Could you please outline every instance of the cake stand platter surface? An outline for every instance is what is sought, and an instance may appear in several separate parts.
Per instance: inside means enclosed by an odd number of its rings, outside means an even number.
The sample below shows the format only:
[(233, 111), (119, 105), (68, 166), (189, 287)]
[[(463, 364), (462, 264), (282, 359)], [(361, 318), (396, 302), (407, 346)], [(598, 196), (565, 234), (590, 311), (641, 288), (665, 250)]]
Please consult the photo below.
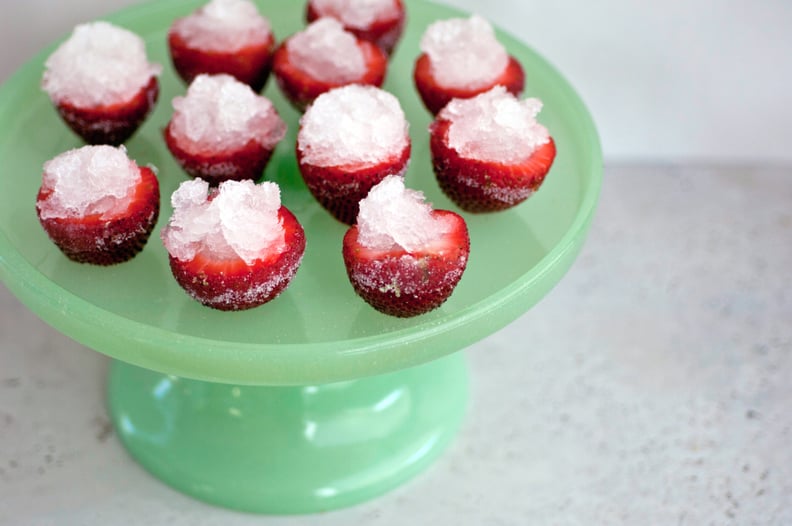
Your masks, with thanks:
[[(427, 467), (453, 439), (465, 412), (467, 391), (462, 349), (507, 325), (541, 299), (566, 273), (582, 245), (596, 205), (602, 174), (601, 152), (595, 128), (587, 110), (570, 85), (546, 61), (515, 38), (499, 31), (497, 36), (522, 63), (527, 73), (525, 96), (541, 97), (545, 106), (539, 118), (555, 138), (559, 155), (542, 189), (522, 205), (500, 214), (465, 215), (472, 239), (468, 269), (451, 298), (439, 310), (409, 320), (380, 315), (357, 297), (347, 279), (341, 256), (341, 242), (345, 229), (314, 202), (301, 180), (293, 153), (299, 115), (289, 107), (271, 78), (265, 90), (290, 128), (286, 138), (278, 147), (263, 177), (280, 183), (283, 201), (297, 216), (306, 229), (307, 247), (303, 264), (287, 291), (272, 302), (247, 312), (225, 313), (208, 309), (189, 299), (172, 278), (158, 232), (170, 215), (169, 196), (186, 177), (171, 158), (160, 135), (172, 112), (171, 99), (186, 90), (170, 65), (164, 37), (171, 21), (197, 8), (203, 1), (150, 2), (118, 13), (107, 19), (144, 37), (150, 60), (164, 65), (158, 109), (126, 145), (131, 159), (158, 167), (163, 204), (159, 222), (145, 250), (130, 262), (106, 268), (69, 262), (48, 239), (37, 221), (34, 205), (43, 162), (82, 143), (64, 126), (39, 85), (44, 62), (54, 45), (24, 66), (0, 90), (0, 279), (31, 310), (62, 333), (114, 359), (108, 386), (109, 411), (120, 437), (132, 456), (162, 481), (197, 498), (226, 507), (261, 513), (308, 513), (346, 506), (380, 495)], [(431, 120), (415, 92), (411, 75), (420, 37), (431, 22), (464, 14), (444, 6), (408, 0), (408, 23), (383, 87), (398, 97), (410, 122), (413, 151), (406, 185), (423, 191), (436, 208), (456, 209), (441, 193), (432, 174), (427, 127)], [(279, 40), (304, 27), (302, 3), (272, 2), (261, 5)]]

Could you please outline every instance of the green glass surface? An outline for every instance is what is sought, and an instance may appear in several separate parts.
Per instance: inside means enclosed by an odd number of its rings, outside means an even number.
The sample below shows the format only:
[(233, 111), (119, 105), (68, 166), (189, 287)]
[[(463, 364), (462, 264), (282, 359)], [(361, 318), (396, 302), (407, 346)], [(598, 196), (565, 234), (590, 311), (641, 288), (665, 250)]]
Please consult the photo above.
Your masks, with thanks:
[(398, 372), (338, 383), (304, 386), (238, 386), (177, 378), (115, 361), (110, 377), (110, 407), (117, 433), (131, 454), (158, 478), (186, 493), (208, 502), (244, 511), (274, 514), (320, 512), (362, 502), (397, 486), (429, 465), (451, 442), (463, 417), (467, 391), (466, 370), (462, 352)]
[[(46, 237), (35, 216), (34, 204), (43, 162), (82, 143), (62, 124), (46, 95), (39, 88), (44, 61), (55, 46), (45, 50), (13, 76), (0, 88), (0, 279), (35, 313), (66, 335), (102, 353), (145, 368), (185, 377), (238, 384), (297, 385), (333, 382), (402, 369), (457, 351), (511, 322), (543, 297), (569, 268), (582, 243), (594, 211), (601, 182), (601, 154), (596, 131), (587, 110), (570, 85), (544, 59), (509, 34), (498, 32), (499, 38), (523, 64), (527, 75), (525, 95), (539, 97), (545, 102), (540, 118), (555, 138), (559, 155), (541, 190), (526, 202), (508, 212), (486, 215), (464, 214), (472, 237), (468, 269), (451, 298), (440, 309), (416, 318), (399, 319), (379, 314), (356, 296), (346, 277), (340, 247), (345, 228), (317, 205), (304, 186), (296, 166), (294, 147), (299, 115), (288, 106), (271, 78), (265, 90), (289, 126), (288, 135), (278, 147), (263, 177), (281, 184), (283, 200), (305, 227), (308, 242), (303, 264), (287, 291), (270, 303), (248, 311), (227, 313), (207, 309), (189, 298), (172, 278), (158, 233), (170, 215), (169, 195), (186, 177), (169, 155), (160, 134), (172, 112), (171, 99), (186, 90), (172, 69), (164, 40), (170, 22), (196, 8), (202, 1), (160, 0), (124, 10), (108, 19), (143, 36), (151, 60), (164, 65), (159, 105), (138, 133), (126, 145), (132, 159), (158, 167), (163, 203), (159, 221), (147, 247), (132, 261), (106, 269), (69, 262)], [(398, 97), (410, 122), (413, 153), (406, 179), (408, 186), (423, 190), (435, 207), (458, 210), (440, 191), (431, 169), (428, 142), (429, 114), (425, 111), (414, 88), (411, 74), (421, 35), (431, 21), (461, 15), (458, 11), (431, 3), (407, 1), (409, 20), (401, 43), (393, 58), (384, 87)], [(302, 2), (262, 2), (261, 11), (269, 18), (279, 41), (303, 26)]]

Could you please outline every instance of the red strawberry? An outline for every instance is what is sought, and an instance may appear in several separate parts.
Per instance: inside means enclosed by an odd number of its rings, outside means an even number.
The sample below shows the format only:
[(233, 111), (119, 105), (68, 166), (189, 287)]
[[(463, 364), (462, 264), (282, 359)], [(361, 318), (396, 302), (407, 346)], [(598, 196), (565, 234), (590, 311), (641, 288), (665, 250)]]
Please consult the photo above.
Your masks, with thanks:
[[(293, 60), (288, 45), (291, 36), (277, 48), (273, 57), (273, 73), (280, 88), (285, 96), (296, 109), (303, 111), (320, 95), (334, 88), (350, 84), (360, 84), (381, 87), (385, 79), (388, 62), (388, 58), (384, 51), (375, 44), (366, 40), (356, 38), (357, 45), (362, 54), (365, 65), (365, 73), (358, 78), (347, 80), (342, 82), (319, 79), (309, 73)], [(328, 53), (338, 52), (331, 49), (327, 49)], [(318, 23), (328, 19), (321, 19)]]
[(522, 66), (516, 58), (510, 56), (507, 66), (499, 77), (485, 86), (473, 89), (451, 88), (444, 87), (439, 84), (432, 73), (431, 61), (427, 54), (422, 53), (416, 61), (414, 69), (414, 82), (421, 98), (426, 108), (435, 116), (449, 101), (455, 98), (466, 99), (487, 91), (497, 85), (502, 85), (510, 92), (516, 96), (520, 95), (524, 89), (525, 77)]
[(353, 224), (358, 213), (358, 204), (372, 188), (389, 175), (405, 173), (410, 159), (411, 147), (407, 122), (398, 100), (391, 94), (373, 86), (350, 85), (334, 89), (320, 96), (301, 118), (296, 147), (296, 155), (300, 172), (306, 185), (318, 202), (338, 220), (349, 225)]
[(153, 171), (147, 167), (139, 168), (140, 180), (126, 206), (122, 209), (84, 215), (61, 217), (43, 217), (44, 202), (50, 198), (55, 190), (44, 183), (39, 191), (37, 198), (37, 214), (42, 225), (49, 237), (67, 257), (77, 262), (99, 265), (112, 265), (126, 261), (134, 257), (145, 245), (158, 218), (160, 201), (158, 181)]
[(305, 238), (304, 231), (294, 215), (283, 206), (279, 213), (285, 232), (285, 242), (289, 248), (283, 252), (270, 254), (249, 265), (239, 258), (231, 259), (217, 259), (206, 253), (199, 253), (190, 261), (181, 261), (171, 256), (169, 260), (174, 277), (190, 296), (206, 306), (225, 311), (249, 309), (261, 305), (274, 299), (287, 287), (300, 265), (305, 246)]
[(359, 38), (373, 42), (379, 46), (388, 55), (392, 54), (402, 34), (406, 20), (406, 12), (402, 0), (392, 0), (395, 7), (393, 15), (377, 18), (364, 27), (346, 21), (343, 13), (336, 12), (333, 7), (325, 8), (317, 7), (315, 0), (309, 0), (306, 9), (306, 19), (308, 23), (312, 22), (324, 16), (329, 16), (337, 19), (343, 23), (346, 30), (354, 34)]
[(199, 177), (214, 185), (226, 180), (259, 179), (268, 163), (274, 149), (286, 133), (286, 126), (269, 99), (253, 92), (251, 88), (228, 75), (207, 75), (201, 74), (191, 83), (186, 96), (174, 98), (173, 103), (175, 111), (164, 132), (166, 145), (176, 160), (191, 177)]
[(350, 228), (343, 239), (343, 256), (349, 279), (356, 293), (377, 310), (386, 314), (399, 317), (410, 317), (423, 314), (437, 308), (447, 300), (457, 285), (466, 267), (470, 248), (468, 231), (464, 219), (453, 211), (434, 210), (431, 217), (446, 221), (450, 228), (442, 236), (418, 250), (408, 251), (400, 247), (383, 250), (372, 250), (359, 243), (359, 230), (357, 225)]
[(159, 93), (159, 85), (156, 77), (152, 76), (150, 81), (134, 95), (131, 99), (114, 104), (88, 107), (84, 107), (73, 104), (66, 100), (60, 100), (55, 102), (56, 109), (68, 126), (88, 144), (98, 144), (119, 145), (123, 143), (134, 134), (155, 106)]
[[(192, 248), (187, 256), (183, 256), (184, 239), (190, 235), (184, 227), (184, 219), (176, 219), (180, 209), (174, 201), (174, 215), (162, 232), (162, 239), (168, 250), (171, 270), (177, 282), (191, 297), (208, 307), (225, 311), (250, 309), (270, 301), (276, 297), (288, 286), (301, 264), (306, 242), (304, 231), (297, 219), (286, 207), (276, 204), (277, 209), (271, 209), (273, 225), (265, 228), (282, 230), (282, 238), (277, 236), (245, 258), (230, 248), (232, 240), (218, 241), (218, 236), (239, 236), (239, 234), (228, 234), (229, 228), (228, 223), (214, 224), (218, 231), (213, 233), (200, 232), (206, 230), (213, 214), (217, 217), (217, 211), (205, 213), (188, 210), (186, 214), (200, 218), (192, 225), (205, 237), (191, 238)], [(235, 210), (219, 212), (220, 217), (237, 214), (235, 229), (241, 229), (245, 236), (255, 236), (246, 222), (253, 220), (249, 212), (257, 213), (271, 204), (262, 205), (260, 199), (254, 198), (247, 203), (231, 202), (230, 206)], [(210, 203), (229, 185), (254, 185), (249, 180), (241, 183), (233, 181), (226, 182), (206, 194), (208, 187), (204, 181), (197, 180), (183, 183), (177, 193), (186, 185), (194, 185), (203, 192), (203, 202)], [(275, 183), (261, 183), (275, 187)], [(177, 248), (176, 243), (182, 243), (182, 248)]]
[(48, 95), (66, 124), (89, 144), (120, 145), (132, 136), (155, 106), (159, 93), (158, 77), (161, 67), (148, 61), (144, 41), (135, 33), (103, 21), (77, 25), (70, 37), (57, 48), (46, 60), (41, 86)]
[(168, 46), (173, 64), (180, 77), (189, 85), (198, 74), (227, 74), (248, 85), (256, 92), (261, 92), (269, 75), (275, 41), (269, 20), (260, 14), (255, 4), (246, 0), (240, 1), (212, 0), (188, 15), (173, 22), (168, 30)]
[[(469, 212), (494, 212), (512, 207), (526, 200), (543, 182), (555, 159), (556, 149), (555, 143), (549, 135), (535, 147), (527, 158), (506, 162), (502, 160), (475, 158), (462, 154), (449, 144), (452, 112), (458, 114), (459, 103), (468, 101), (455, 101), (440, 113), (430, 127), (430, 147), (432, 154), (432, 163), (436, 177), (442, 191), (461, 208)], [(506, 93), (502, 88), (496, 88), (486, 94), (475, 97), (479, 99)], [(497, 130), (494, 137), (496, 141), (504, 142), (506, 137), (499, 137)], [(487, 129), (489, 125), (481, 125), (478, 129)], [(460, 124), (471, 129), (471, 123)]]
[(553, 162), (556, 152), (555, 142), (551, 139), (546, 143), (535, 150), (528, 159), (519, 164), (507, 165), (501, 163), (465, 158), (448, 146), (447, 139), (450, 122), (446, 120), (437, 120), (432, 124), (430, 144), (434, 170), (440, 187), (445, 194), (461, 208), (469, 212), (489, 212), (503, 210), (514, 206), (524, 201), (541, 185)]
[(271, 33), (266, 41), (245, 46), (238, 50), (232, 51), (209, 50), (190, 46), (178, 32), (171, 29), (168, 34), (168, 42), (171, 58), (175, 69), (180, 77), (188, 84), (199, 74), (228, 74), (248, 85), (256, 92), (260, 92), (268, 80), (272, 63), (272, 56), (275, 46), (275, 39)]

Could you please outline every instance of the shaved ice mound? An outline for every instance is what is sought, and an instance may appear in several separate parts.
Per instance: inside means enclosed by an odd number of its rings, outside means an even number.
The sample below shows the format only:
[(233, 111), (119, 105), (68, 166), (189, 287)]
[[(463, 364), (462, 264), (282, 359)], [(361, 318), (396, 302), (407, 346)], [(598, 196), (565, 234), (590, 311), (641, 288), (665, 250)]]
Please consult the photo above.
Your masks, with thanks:
[(286, 46), (294, 63), (298, 65), (301, 70), (317, 80), (341, 84), (356, 81), (366, 72), (365, 56), (357, 44), (357, 39), (353, 34), (345, 31), (339, 22), (330, 18), (323, 18), (309, 25), (306, 29), (295, 34), (287, 41)]
[(255, 4), (247, 0), (213, 0), (191, 14), (174, 22), (170, 30), (180, 35), (189, 46), (211, 51), (238, 51), (247, 46), (264, 43), (272, 38), (272, 30), (269, 21), (260, 14)]
[(46, 61), (42, 85), (53, 101), (70, 103), (80, 107), (111, 106), (129, 101), (156, 76), (160, 74), (162, 68), (147, 61), (144, 41), (132, 32), (106, 22), (101, 21), (76, 26), (72, 34)]
[(300, 120), (300, 129), (297, 141), (302, 161), (316, 166), (333, 166), (353, 165), (372, 166), (400, 156), (404, 149), (409, 146), (408, 122), (397, 98), (385, 90), (369, 86), (351, 85), (335, 89), (319, 97)]
[(457, 18), (434, 22), (425, 31), (420, 42), (420, 50), (430, 58), (432, 73), (439, 85), (448, 88), (464, 88), (475, 89), (483, 87), (495, 80), (507, 66), (508, 55), (504, 47), (497, 40), (491, 25), (484, 18), (474, 15), (467, 19)]
[(542, 108), (542, 102), (535, 98), (520, 100), (511, 94), (501, 85), (470, 99), (454, 99), (438, 114), (438, 118), (449, 121), (448, 136), (448, 145), (465, 158), (509, 164), (524, 162), (541, 146), (550, 141), (548, 129), (536, 121), (536, 117)]
[(358, 242), (368, 249), (376, 251), (403, 250), (407, 252), (417, 252), (432, 244), (436, 240), (451, 230), (446, 218), (434, 215), (432, 205), (426, 201), (422, 192), (405, 187), (403, 177), (389, 176), (374, 187), (360, 203), (356, 224), (358, 229)]
[(72, 218), (97, 215), (101, 218), (110, 218), (119, 210), (125, 210), (129, 205), (135, 189), (141, 178), (140, 171), (136, 163), (129, 159), (124, 148), (116, 148), (109, 146), (87, 146), (62, 153), (44, 164), (42, 185), (47, 191), (47, 197), (39, 201), (37, 207), (42, 218)]
[(182, 261), (192, 260), (200, 251), (216, 259), (241, 259), (249, 264), (271, 252), (281, 253), (285, 248), (283, 228), (278, 216), (281, 204), (279, 187), (275, 183), (267, 182), (256, 185), (251, 181), (225, 182), (213, 190), (207, 181), (197, 179), (183, 182), (171, 197), (173, 213), (167, 225), (162, 231), (161, 236), (164, 244), (170, 255)]

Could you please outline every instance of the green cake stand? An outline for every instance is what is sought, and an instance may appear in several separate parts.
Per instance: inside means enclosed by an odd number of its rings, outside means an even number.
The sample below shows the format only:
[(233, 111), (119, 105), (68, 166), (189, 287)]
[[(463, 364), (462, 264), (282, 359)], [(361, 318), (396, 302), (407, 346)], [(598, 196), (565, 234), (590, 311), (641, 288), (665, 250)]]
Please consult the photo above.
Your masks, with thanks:
[[(275, 300), (256, 309), (234, 313), (215, 312), (189, 299), (172, 277), (158, 232), (170, 215), (169, 196), (186, 177), (171, 158), (160, 135), (172, 112), (171, 99), (186, 90), (171, 68), (164, 38), (170, 22), (198, 7), (198, 1), (160, 0), (119, 12), (107, 19), (144, 37), (151, 60), (164, 65), (158, 108), (126, 146), (132, 159), (158, 167), (163, 203), (159, 222), (147, 247), (132, 261), (105, 269), (68, 261), (47, 238), (37, 221), (34, 205), (44, 161), (82, 144), (66, 129), (39, 85), (44, 62), (54, 45), (29, 62), (0, 88), (0, 279), (31, 310), (62, 333), (113, 359), (108, 388), (109, 410), (118, 434), (131, 455), (156, 477), (187, 494), (218, 505), (251, 512), (279, 514), (318, 512), (351, 505), (387, 492), (429, 466), (454, 439), (466, 410), (467, 373), (461, 350), (512, 322), (535, 304), (561, 279), (579, 252), (594, 213), (602, 178), (601, 149), (592, 119), (574, 90), (547, 62), (515, 38), (499, 31), (499, 37), (528, 73), (525, 96), (540, 97), (545, 105), (539, 120), (549, 128), (557, 144), (559, 155), (543, 187), (528, 201), (509, 211), (486, 215), (465, 215), (472, 240), (468, 270), (451, 298), (439, 310), (408, 320), (380, 315), (356, 296), (346, 277), (340, 250), (344, 228), (315, 203), (301, 180), (293, 153), (299, 116), (286, 102), (271, 79), (265, 91), (289, 126), (288, 135), (278, 147), (263, 177), (281, 184), (283, 203), (295, 213), (306, 230), (307, 247), (303, 264), (289, 288)], [(408, 0), (409, 21), (383, 87), (399, 98), (410, 122), (413, 151), (406, 185), (423, 191), (436, 208), (456, 209), (438, 189), (431, 167), (427, 131), (430, 120), (413, 87), (411, 73), (422, 31), (434, 20), (466, 15), (443, 6)], [(289, 2), (261, 2), (261, 12), (269, 18), (279, 41), (303, 26), (302, 5)]]

